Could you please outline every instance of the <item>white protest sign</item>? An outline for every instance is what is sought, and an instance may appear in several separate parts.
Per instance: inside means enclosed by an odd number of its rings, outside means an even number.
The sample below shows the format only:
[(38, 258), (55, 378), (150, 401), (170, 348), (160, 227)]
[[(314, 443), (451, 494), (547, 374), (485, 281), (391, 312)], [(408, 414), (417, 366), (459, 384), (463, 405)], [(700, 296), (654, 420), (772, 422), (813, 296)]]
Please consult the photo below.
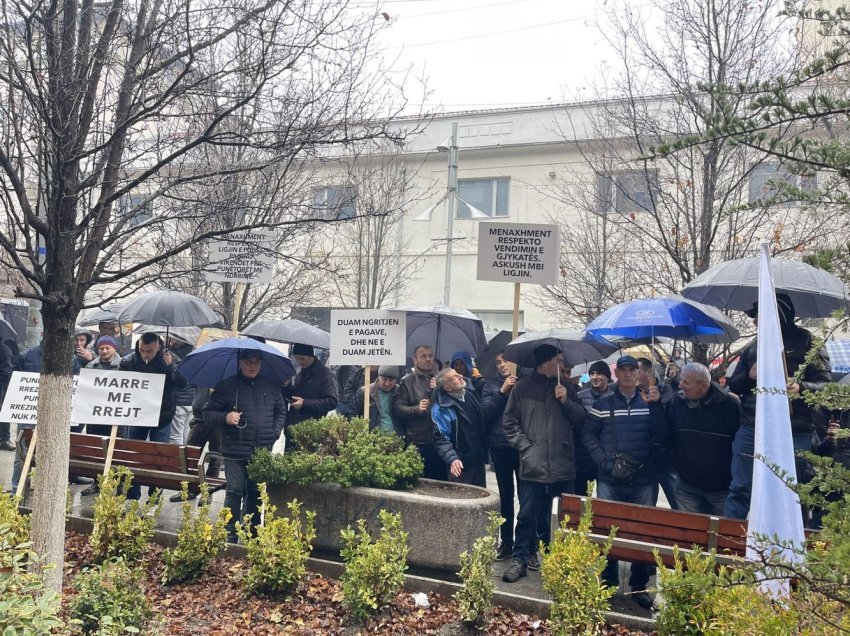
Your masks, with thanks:
[(479, 226), (477, 279), (490, 281), (539, 284), (553, 284), (557, 282), (560, 273), (558, 256), (560, 244), (559, 227), (553, 224), (532, 224), (496, 223), (483, 221)]
[(72, 422), (103, 425), (115, 425), (139, 427), (158, 427), (165, 377), (161, 374), (89, 369), (81, 369), (72, 411)]
[[(40, 373), (13, 371), (11, 378), (0, 412), (0, 421), (23, 425), (35, 425), (37, 421), (37, 410), (38, 406)], [(76, 391), (78, 377), (74, 376), (73, 382)]]
[(259, 230), (232, 232), (222, 238), (210, 242), (209, 264), (205, 270), (206, 281), (217, 282), (272, 283), (276, 258), (276, 237), (274, 232)]
[(365, 310), (332, 310), (330, 336), (331, 342), (329, 364), (346, 365), (404, 365), (406, 361), (406, 313), (367, 309)]

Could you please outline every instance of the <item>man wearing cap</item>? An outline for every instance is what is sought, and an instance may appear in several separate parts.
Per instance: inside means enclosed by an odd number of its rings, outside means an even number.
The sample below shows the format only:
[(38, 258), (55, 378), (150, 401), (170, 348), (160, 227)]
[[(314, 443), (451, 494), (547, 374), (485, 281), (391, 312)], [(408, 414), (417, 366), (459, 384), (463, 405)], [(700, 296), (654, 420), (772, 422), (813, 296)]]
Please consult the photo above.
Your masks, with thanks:
[[(753, 339), (743, 350), (728, 384), (730, 391), (741, 397), (741, 425), (733, 440), (732, 479), (724, 512), (725, 516), (741, 519), (746, 519), (749, 511), (752, 485), (753, 458), (754, 454), (756, 395), (753, 390), (757, 385), (758, 372), (757, 363), (757, 339)], [(831, 381), (829, 357), (825, 349), (821, 349), (812, 363), (806, 365), (801, 382), (792, 379), (804, 362), (814, 342), (811, 332), (795, 324), (795, 308), (789, 296), (779, 292), (776, 297), (786, 365), (786, 374), (789, 378), (787, 388), (790, 397), (798, 396), (802, 391), (819, 392)], [(814, 431), (813, 411), (802, 399), (791, 401), (791, 426), (795, 451), (812, 450), (812, 435)], [(809, 480), (811, 467), (806, 460), (796, 457), (797, 482), (804, 483)], [(746, 313), (757, 322), (758, 314), (758, 301)]]
[[(639, 365), (634, 356), (624, 355), (617, 360), (617, 387), (611, 392), (597, 399), (590, 411), (582, 433), (583, 440), (598, 468), (597, 491), (598, 498), (648, 506), (655, 506), (654, 487), (656, 480), (656, 468), (653, 464), (653, 450), (665, 444), (669, 435), (669, 426), (660, 399), (659, 387), (653, 386), (644, 392), (638, 391)], [(629, 583), (633, 600), (647, 610), (655, 603), (646, 590), (650, 575), (650, 565), (632, 562)], [(610, 560), (602, 575), (605, 583), (616, 589), (619, 585), (617, 560)]]
[(535, 372), (519, 380), (510, 392), (502, 423), (508, 441), (520, 454), (520, 508), (517, 521), (512, 565), (503, 575), (503, 581), (511, 583), (526, 575), (528, 568), (540, 568), (537, 553), (538, 533), (543, 533), (541, 540), (547, 545), (551, 538), (548, 520), (552, 499), (560, 494), (573, 492), (576, 472), (573, 431), (582, 425), (587, 415), (577, 399), (576, 389), (567, 378), (563, 384), (558, 381), (558, 373), (561, 362), (561, 352), (553, 345), (543, 344), (534, 349)]
[(288, 431), (292, 425), (309, 419), (323, 417), (338, 405), (338, 392), (333, 372), (316, 358), (313, 346), (294, 342), (291, 349), (292, 357), (299, 366), (299, 371), (289, 387), (284, 388), (284, 395), (290, 402), (290, 410), (286, 420), (285, 430), (287, 447), (292, 443)]
[[(590, 379), (590, 386), (578, 392), (578, 398), (588, 414), (595, 401), (612, 390), (611, 379), (611, 371), (609, 366), (606, 362), (599, 360), (590, 365), (588, 372)], [(576, 475), (574, 493), (578, 495), (587, 495), (589, 482), (597, 480), (597, 466), (584, 444), (580, 432), (576, 430), (574, 436), (576, 463)]]
[(244, 350), (240, 353), (237, 374), (220, 382), (215, 388), (203, 412), (204, 422), (211, 427), (217, 427), (223, 430), (221, 448), (225, 466), (226, 492), (224, 504), (231, 512), (231, 518), (227, 525), (227, 541), (234, 544), (237, 540), (234, 524), (246, 515), (252, 516), (252, 527), (259, 525), (259, 496), (257, 484), (248, 477), (247, 465), (255, 450), (259, 448), (271, 449), (283, 430), (286, 414), (285, 402), (278, 383), (270, 379), (259, 376), (262, 365), (262, 354), (255, 350)]
[[(393, 422), (392, 401), (398, 390), (397, 384), (399, 376), (398, 366), (385, 365), (378, 367), (378, 377), (370, 386), (369, 430), (379, 429), (385, 432), (401, 434)], [(353, 403), (354, 417), (363, 417), (365, 391), (363, 385), (357, 389)]]

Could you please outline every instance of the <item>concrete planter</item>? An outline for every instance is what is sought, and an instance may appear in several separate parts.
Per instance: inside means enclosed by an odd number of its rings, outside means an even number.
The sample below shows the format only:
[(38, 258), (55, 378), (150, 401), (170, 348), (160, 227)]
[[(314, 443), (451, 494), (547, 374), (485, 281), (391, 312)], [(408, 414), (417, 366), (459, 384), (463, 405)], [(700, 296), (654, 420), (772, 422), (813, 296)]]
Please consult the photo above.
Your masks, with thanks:
[(277, 506), (280, 514), (286, 510), (286, 503), (295, 498), (303, 504), (302, 511), (311, 510), (316, 512), (316, 530), (315, 549), (337, 552), (341, 549), (340, 531), (348, 525), (354, 526), (359, 518), (365, 519), (370, 532), (378, 530), (377, 513), (382, 509), (401, 514), (403, 527), (409, 534), (409, 565), (453, 572), (459, 570), (459, 553), (472, 548), (474, 540), (486, 533), (489, 511), (500, 511), (498, 494), (482, 488), (420, 478), (418, 485), (411, 491), (397, 491), (358, 487), (344, 488), (336, 484), (319, 483), (306, 486), (290, 484), (268, 486), (270, 502)]

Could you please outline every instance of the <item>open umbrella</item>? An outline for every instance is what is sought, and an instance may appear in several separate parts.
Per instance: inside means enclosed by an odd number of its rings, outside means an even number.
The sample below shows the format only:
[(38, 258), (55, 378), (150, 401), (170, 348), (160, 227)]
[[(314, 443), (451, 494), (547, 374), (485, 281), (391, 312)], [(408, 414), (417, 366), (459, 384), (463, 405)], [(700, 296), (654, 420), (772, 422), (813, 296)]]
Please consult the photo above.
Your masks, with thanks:
[(256, 322), (240, 332), (244, 335), (262, 337), (266, 339), (284, 343), (298, 343), (326, 349), (330, 349), (330, 333), (296, 319), (284, 319), (282, 320), (270, 320)]
[(188, 294), (167, 290), (145, 294), (128, 303), (118, 315), (118, 320), (122, 323), (132, 322), (165, 327), (181, 327), (190, 326), (203, 327), (220, 325), (220, 317), (201, 299)]
[(194, 350), (178, 365), (178, 370), (190, 384), (207, 387), (214, 387), (223, 380), (238, 373), (238, 359), (240, 351), (249, 350), (259, 352), (263, 362), (259, 375), (281, 383), (295, 375), (295, 369), (290, 361), (283, 353), (268, 345), (251, 339), (229, 338), (208, 343)]
[(728, 343), (738, 339), (740, 334), (728, 318), (715, 308), (677, 296), (670, 296), (636, 300), (618, 304), (602, 313), (586, 327), (586, 332), (602, 337), (617, 336), (631, 340), (653, 340), (658, 337), (667, 337), (699, 343)]
[(466, 351), (474, 356), (486, 349), (487, 343), (481, 320), (474, 314), (466, 310), (440, 305), (431, 306), (391, 308), (389, 311), (405, 312), (407, 316), (407, 355), (412, 357), (414, 349), (421, 344), (433, 347), (437, 360), (448, 361), (455, 352)]
[(152, 325), (140, 325), (133, 330), (134, 334), (154, 333), (168, 337), (175, 338), (192, 345), (196, 343), (201, 333), (201, 328), (192, 326), (182, 327), (164, 327)]
[(570, 367), (604, 358), (617, 351), (617, 347), (604, 339), (588, 333), (561, 329), (550, 329), (545, 331), (528, 332), (509, 343), (504, 350), (505, 359), (516, 363), (524, 367), (535, 368), (534, 350), (544, 344), (549, 344), (559, 349), (562, 354), (565, 365)]
[[(503, 352), (508, 343), (513, 339), (511, 331), (502, 330), (489, 339), (487, 349), (476, 356), (475, 361), (476, 367), (483, 376), (488, 378), (497, 376), (497, 371), (495, 363), (495, 359), (498, 354)], [(520, 335), (525, 332), (519, 332)]]
[[(794, 304), (797, 317), (828, 317), (836, 310), (850, 310), (850, 291), (842, 281), (826, 271), (801, 262), (775, 258), (770, 260), (772, 268), (776, 291), (788, 294)], [(726, 261), (712, 267), (691, 282), (680, 291), (681, 295), (691, 300), (726, 309), (747, 310), (758, 300), (759, 258), (747, 258)]]
[(100, 323), (105, 322), (119, 323), (118, 315), (125, 306), (122, 304), (111, 304), (96, 309), (88, 315), (84, 320), (79, 323), (80, 327), (96, 326)]

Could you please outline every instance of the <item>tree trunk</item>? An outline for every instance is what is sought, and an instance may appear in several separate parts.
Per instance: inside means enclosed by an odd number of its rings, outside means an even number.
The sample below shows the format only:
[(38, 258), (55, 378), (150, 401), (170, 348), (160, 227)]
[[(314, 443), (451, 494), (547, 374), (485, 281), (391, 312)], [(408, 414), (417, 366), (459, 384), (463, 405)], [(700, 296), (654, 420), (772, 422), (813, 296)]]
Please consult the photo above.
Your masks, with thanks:
[[(42, 341), (42, 368), (39, 387), (38, 434), (35, 452), (36, 474), (34, 485), (33, 510), (31, 520), (33, 548), (52, 568), (44, 572), (46, 589), (60, 591), (64, 569), (65, 505), (57, 502), (66, 502), (69, 447), (70, 416), (73, 386), (71, 346), (76, 312), (70, 315), (65, 311), (59, 310), (51, 303), (45, 303), (42, 308), (44, 323), (44, 337)], [(51, 467), (50, 475), (43, 471), (41, 467)]]

